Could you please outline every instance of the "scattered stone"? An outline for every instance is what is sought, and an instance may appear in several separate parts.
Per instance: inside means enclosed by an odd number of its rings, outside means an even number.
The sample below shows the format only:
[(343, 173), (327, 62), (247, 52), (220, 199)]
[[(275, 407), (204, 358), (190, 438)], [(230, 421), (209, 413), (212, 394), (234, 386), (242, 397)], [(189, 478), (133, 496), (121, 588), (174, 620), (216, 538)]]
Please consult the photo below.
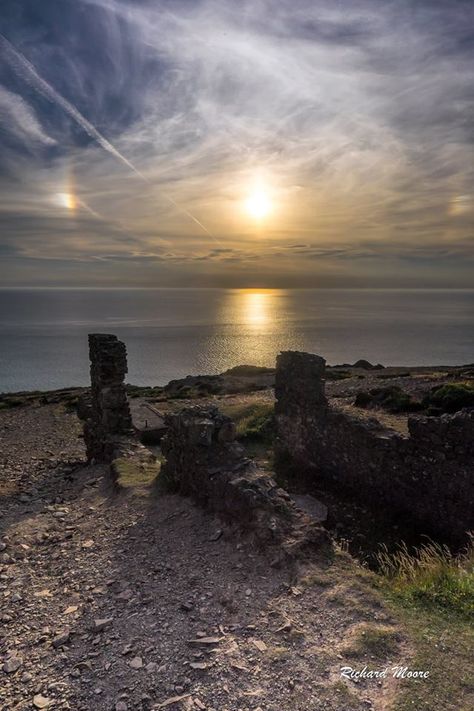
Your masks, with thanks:
[(222, 537), (223, 533), (223, 531), (222, 529), (218, 529), (209, 537), (209, 541), (214, 542), (218, 540)]
[(46, 709), (51, 704), (51, 700), (49, 698), (45, 697), (40, 694), (33, 696), (33, 705), (38, 709)]
[(267, 648), (267, 647), (266, 643), (261, 640), (252, 640), (252, 642), (257, 649), (261, 652), (264, 652)]
[(181, 602), (180, 609), (187, 612), (193, 611), (194, 605), (192, 602), (183, 602), (182, 604)]
[(21, 658), (15, 656), (11, 656), (4, 662), (3, 667), (3, 671), (9, 674), (16, 672), (21, 666), (23, 662)]
[(198, 670), (205, 670), (211, 667), (213, 665), (212, 664), (204, 662), (192, 662), (188, 665), (193, 669)]
[(134, 669), (139, 669), (143, 667), (143, 662), (141, 657), (138, 656), (133, 658), (130, 662), (130, 667)]
[(120, 701), (115, 704), (115, 711), (128, 711), (128, 707), (126, 703), (124, 701)]
[(194, 645), (212, 646), (217, 644), (225, 638), (222, 637), (200, 637), (200, 638), (189, 640), (187, 644)]
[(54, 648), (58, 648), (62, 646), (68, 642), (70, 638), (70, 632), (69, 630), (65, 630), (57, 635), (52, 641), (52, 645)]
[(183, 700), (191, 697), (191, 694), (185, 694), (183, 695), (171, 697), (162, 702), (157, 705), (154, 706), (154, 709), (158, 710), (174, 704), (178, 703)]
[(113, 618), (102, 618), (100, 619), (95, 619), (94, 622), (94, 631), (99, 632), (97, 631), (102, 631), (107, 628), (110, 627), (113, 621)]

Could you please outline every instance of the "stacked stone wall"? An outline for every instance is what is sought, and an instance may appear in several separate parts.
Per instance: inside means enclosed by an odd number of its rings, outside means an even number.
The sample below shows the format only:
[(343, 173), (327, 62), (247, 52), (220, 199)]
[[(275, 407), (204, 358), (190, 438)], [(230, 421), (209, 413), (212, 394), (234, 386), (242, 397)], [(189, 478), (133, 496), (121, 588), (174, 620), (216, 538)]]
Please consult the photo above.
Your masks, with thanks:
[(308, 547), (317, 546), (328, 540), (326, 532), (294, 504), (290, 497), (267, 473), (260, 470), (255, 462), (246, 457), (244, 449), (235, 440), (235, 424), (215, 408), (198, 407), (184, 408), (181, 412), (166, 417), (167, 433), (162, 441), (162, 451), (165, 457), (161, 475), (167, 481), (173, 481), (180, 493), (191, 496), (200, 504), (219, 514), (224, 519), (254, 534), (255, 538), (264, 543), (278, 543), (285, 555), (292, 556)]
[(474, 528), (474, 409), (437, 417), (410, 417), (408, 421), (409, 435), (405, 436), (384, 427), (374, 419), (365, 420), (330, 407), (324, 395), (324, 361), (317, 356), (298, 352), (285, 352), (277, 358), (276, 389), (276, 414), (277, 428), (276, 471), (287, 477), (298, 477), (316, 485), (328, 482), (351, 493), (356, 499), (391, 517), (401, 517), (419, 530), (431, 535), (439, 534), (453, 541), (465, 541), (467, 531)]

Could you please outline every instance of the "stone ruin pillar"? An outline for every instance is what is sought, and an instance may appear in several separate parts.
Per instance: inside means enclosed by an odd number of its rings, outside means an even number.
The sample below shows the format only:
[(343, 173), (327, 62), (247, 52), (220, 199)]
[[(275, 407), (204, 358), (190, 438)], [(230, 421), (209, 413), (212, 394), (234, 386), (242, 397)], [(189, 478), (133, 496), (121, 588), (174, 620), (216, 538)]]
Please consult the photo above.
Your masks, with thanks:
[(316, 465), (310, 443), (314, 438), (314, 432), (325, 427), (328, 404), (325, 394), (325, 359), (317, 355), (296, 351), (284, 351), (277, 357), (275, 383), (275, 394), (276, 398), (275, 413), (277, 432), (275, 451), (277, 472), (283, 479), (298, 472), (302, 472)]
[(115, 335), (107, 334), (89, 334), (89, 352), (91, 364), (90, 370), (91, 376), (91, 405), (90, 414), (84, 429), (84, 436), (89, 460), (111, 462), (117, 441), (122, 437), (130, 434), (132, 430), (132, 424), (124, 380), (127, 369), (126, 347)]

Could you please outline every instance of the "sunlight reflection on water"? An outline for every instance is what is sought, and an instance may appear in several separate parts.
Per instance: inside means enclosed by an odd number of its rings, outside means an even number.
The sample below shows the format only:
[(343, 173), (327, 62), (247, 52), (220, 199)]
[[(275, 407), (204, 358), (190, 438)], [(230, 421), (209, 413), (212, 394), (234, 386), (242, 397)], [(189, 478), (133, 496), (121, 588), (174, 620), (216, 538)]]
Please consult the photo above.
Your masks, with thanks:
[(198, 355), (198, 365), (203, 371), (221, 372), (229, 367), (229, 363), (235, 364), (250, 363), (256, 365), (272, 365), (276, 354), (281, 350), (302, 347), (303, 343), (296, 335), (288, 316), (288, 290), (229, 290), (224, 293), (217, 319), (219, 323), (218, 329), (208, 337), (205, 350)]
[(361, 358), (386, 364), (409, 365), (457, 364), (474, 362), (474, 291), (408, 290), (292, 290), (184, 289), (128, 290), (27, 289), (23, 290), (0, 290), (0, 391), (46, 389), (88, 384), (89, 378), (87, 334), (91, 332), (113, 332), (127, 344), (130, 382), (145, 385), (161, 385), (189, 374), (217, 373), (239, 364), (273, 366), (279, 350), (296, 349), (322, 354), (329, 363), (352, 362)]

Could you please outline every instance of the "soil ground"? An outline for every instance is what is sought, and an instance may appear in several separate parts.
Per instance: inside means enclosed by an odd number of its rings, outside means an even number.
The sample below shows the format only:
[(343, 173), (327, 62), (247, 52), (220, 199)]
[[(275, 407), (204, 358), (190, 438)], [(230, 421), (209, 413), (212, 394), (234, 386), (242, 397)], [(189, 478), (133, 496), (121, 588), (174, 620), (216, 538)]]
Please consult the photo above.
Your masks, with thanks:
[(288, 570), (271, 567), (270, 558), (234, 531), (224, 530), (218, 520), (178, 496), (157, 496), (145, 487), (118, 493), (111, 491), (101, 467), (86, 467), (77, 416), (57, 404), (12, 409), (0, 413), (1, 460), (1, 520), (0, 615), (2, 623), (0, 708), (5, 709), (72, 709), (80, 711), (167, 708), (218, 711), (296, 710), (355, 711), (387, 708), (399, 683), (393, 680), (354, 682), (340, 678), (340, 666), (391, 666), (405, 661), (410, 650), (396, 620), (367, 581), (368, 574), (340, 551), (302, 571), (300, 579), (290, 580)]
[[(72, 407), (79, 392), (22, 396), (20, 406), (11, 407), (7, 397), (0, 415), (0, 709), (23, 711), (42, 708), (81, 711), (141, 711), (164, 708), (173, 711), (389, 711), (462, 711), (472, 708), (474, 686), (469, 676), (471, 640), (467, 626), (421, 608), (396, 605), (382, 592), (374, 575), (340, 548), (346, 530), (359, 551), (365, 549), (370, 536), (377, 539), (370, 513), (332, 493), (320, 492), (331, 513), (328, 526), (338, 540), (331, 555), (317, 556), (294, 577), (287, 569), (272, 567), (272, 551), (258, 551), (248, 539), (180, 496), (158, 495), (150, 484), (132, 481), (125, 491), (112, 490), (105, 468), (87, 466), (80, 423)], [(351, 373), (352, 377), (326, 383), (331, 401), (361, 417), (376, 415), (386, 425), (406, 434), (406, 415), (386, 415), (353, 407), (354, 393), (387, 384), (399, 384), (416, 396), (456, 375), (456, 369), (415, 369), (408, 378), (403, 369)], [(427, 665), (433, 671), (430, 681), (385, 679), (349, 680), (341, 677), (341, 668), (388, 670), (399, 664), (417, 669)], [(273, 403), (273, 390), (244, 391), (199, 398), (230, 412), (255, 403)], [(197, 403), (183, 399), (165, 401), (151, 392), (149, 398), (160, 411)], [(260, 444), (250, 450), (264, 468), (271, 470), (271, 450)]]

